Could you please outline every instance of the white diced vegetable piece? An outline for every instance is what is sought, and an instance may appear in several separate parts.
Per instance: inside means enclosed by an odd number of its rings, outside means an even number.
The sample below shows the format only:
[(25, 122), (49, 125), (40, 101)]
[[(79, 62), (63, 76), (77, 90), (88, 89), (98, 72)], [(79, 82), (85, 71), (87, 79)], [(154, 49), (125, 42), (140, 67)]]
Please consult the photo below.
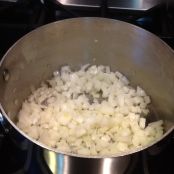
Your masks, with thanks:
[(128, 145), (125, 143), (121, 142), (120, 141), (117, 145), (118, 150), (123, 151), (129, 150), (128, 149)]
[(140, 128), (143, 129), (145, 128), (146, 124), (146, 119), (144, 118), (140, 118), (139, 123)]
[(146, 94), (144, 90), (138, 86), (137, 87), (137, 94), (140, 96), (146, 96)]
[(150, 97), (149, 96), (145, 96), (144, 99), (145, 103), (148, 104), (151, 102)]
[(163, 121), (162, 120), (158, 120), (160, 121), (157, 121), (150, 123), (149, 124), (150, 127), (157, 128), (163, 125)]

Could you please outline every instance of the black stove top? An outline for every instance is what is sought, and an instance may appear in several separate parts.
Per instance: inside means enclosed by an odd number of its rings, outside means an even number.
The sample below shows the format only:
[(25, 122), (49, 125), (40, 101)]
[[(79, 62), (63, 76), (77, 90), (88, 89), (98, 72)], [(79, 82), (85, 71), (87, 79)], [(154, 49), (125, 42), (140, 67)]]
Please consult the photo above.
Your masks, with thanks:
[[(95, 7), (85, 6), (81, 8), (80, 6), (74, 7), (59, 3), (59, 1), (49, 0), (27, 0), (14, 0), (8, 1), (4, 0), (0, 1), (0, 57), (2, 58), (3, 55), (11, 45), (21, 37), (30, 31), (40, 26), (54, 21), (66, 19), (66, 18), (92, 16), (111, 18), (125, 21), (141, 27), (153, 33), (165, 41), (170, 46), (174, 49), (174, 10), (173, 6), (166, 3), (158, 4), (147, 10), (115, 8), (108, 8), (107, 1), (102, 1)], [(12, 138), (11, 134), (2, 128), (0, 131), (0, 165), (2, 174), (43, 174), (52, 173), (48, 166), (44, 157), (43, 149), (32, 143), (24, 138), (17, 135), (17, 138)], [(174, 140), (171, 134), (158, 145), (148, 150), (138, 153), (134, 159), (133, 157), (129, 170), (125, 173), (140, 174), (174, 174), (174, 168), (173, 163), (174, 157)]]
[[(75, 8), (69, 7), (65, 5), (60, 4), (59, 1), (53, 0), (18, 0), (15, 2), (12, 0), (0, 0), (0, 39), (1, 37), (0, 46), (0, 52), (1, 56), (5, 53), (8, 48), (17, 40), (25, 34), (34, 29), (40, 26), (54, 21), (66, 19), (66, 18), (92, 16), (111, 18), (125, 21), (134, 24), (143, 28), (155, 34), (168, 43), (172, 47), (174, 47), (174, 9), (172, 3), (171, 5), (163, 3), (163, 4), (156, 3), (156, 7), (154, 1), (152, 7), (147, 10), (135, 9), (131, 10), (128, 8), (121, 9), (121, 7), (117, 8), (109, 8), (106, 0), (101, 0), (100, 7), (98, 3), (97, 8), (88, 6), (80, 8), (80, 5)], [(74, 2), (72, 1), (63, 1), (66, 2)], [(112, 2), (108, 1), (109, 5)], [(143, 2), (148, 0), (144, 0)]]

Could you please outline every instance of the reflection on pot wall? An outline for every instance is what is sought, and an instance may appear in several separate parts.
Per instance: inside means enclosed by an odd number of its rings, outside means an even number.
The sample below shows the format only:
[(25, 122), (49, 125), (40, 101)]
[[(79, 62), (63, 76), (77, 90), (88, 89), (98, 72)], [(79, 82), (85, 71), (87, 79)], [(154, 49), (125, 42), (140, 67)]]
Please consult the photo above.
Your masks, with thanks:
[(45, 150), (44, 151), (44, 158), (48, 166), (52, 172), (54, 174), (90, 174), (123, 174), (129, 167), (132, 160), (131, 160), (134, 155), (124, 156), (125, 157), (111, 158), (95, 159), (81, 158), (73, 157), (60, 154), (57, 154), (51, 151)]

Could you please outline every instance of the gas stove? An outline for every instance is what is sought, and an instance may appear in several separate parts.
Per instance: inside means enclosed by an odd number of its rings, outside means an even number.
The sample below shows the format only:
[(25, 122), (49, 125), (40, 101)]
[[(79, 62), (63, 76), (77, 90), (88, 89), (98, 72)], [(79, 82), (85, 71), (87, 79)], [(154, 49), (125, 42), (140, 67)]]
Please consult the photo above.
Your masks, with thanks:
[[(153, 33), (165, 41), (168, 45), (174, 49), (174, 7), (169, 1), (163, 2), (155, 0), (144, 0), (140, 1), (132, 0), (120, 0), (116, 1), (108, 0), (81, 1), (75, 0), (28, 0), (0, 0), (0, 57), (2, 58), (3, 55), (12, 44), (25, 34), (38, 27), (46, 24), (52, 22), (69, 18), (90, 16), (110, 18), (125, 21), (143, 28)], [(58, 155), (52, 152), (43, 149), (32, 143), (9, 128), (1, 126), (0, 131), (0, 155), (1, 173), (6, 174), (48, 174), (55, 173), (60, 174), (81, 173), (82, 169), (84, 174), (88, 172), (88, 168), (93, 168), (98, 162), (92, 161), (86, 164), (85, 159), (81, 159), (73, 157), (64, 156), (60, 154)], [(174, 167), (172, 163), (174, 159), (174, 145), (173, 132), (164, 140), (151, 148), (138, 153), (130, 157), (128, 166), (124, 172), (126, 174), (174, 174)], [(100, 160), (99, 162), (102, 163), (106, 166), (99, 171), (103, 174), (109, 174), (105, 168), (113, 169), (112, 159)], [(68, 171), (65, 169), (67, 168), (71, 169)], [(73, 165), (70, 161), (74, 161)]]

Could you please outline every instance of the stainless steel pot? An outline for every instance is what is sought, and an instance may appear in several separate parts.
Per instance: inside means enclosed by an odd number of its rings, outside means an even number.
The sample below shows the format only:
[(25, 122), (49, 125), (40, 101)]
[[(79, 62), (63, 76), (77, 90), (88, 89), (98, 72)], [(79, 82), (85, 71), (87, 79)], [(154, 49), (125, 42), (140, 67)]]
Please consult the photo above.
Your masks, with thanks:
[[(140, 28), (124, 22), (109, 19), (99, 18), (74, 18), (53, 23), (43, 26), (27, 34), (13, 45), (4, 56), (0, 64), (0, 99), (2, 114), (10, 123), (14, 128), (27, 138), (46, 149), (72, 156), (92, 158), (96, 158), (98, 157), (83, 156), (54, 150), (34, 140), (19, 129), (15, 124), (17, 120), (17, 114), (21, 106), (22, 101), (31, 93), (31, 87), (38, 87), (41, 81), (48, 79), (51, 76), (52, 72), (58, 69), (63, 65), (67, 64), (72, 66), (73, 68), (77, 68), (86, 63), (107, 65), (111, 66), (112, 70), (118, 70), (127, 76), (133, 84), (142, 86), (152, 98), (152, 113), (150, 117), (151, 120), (163, 119), (165, 122), (165, 133), (161, 139), (168, 135), (174, 128), (174, 56), (172, 49), (167, 46), (164, 42), (154, 35)], [(148, 145), (148, 146), (124, 153), (114, 155), (111, 157), (118, 157), (128, 155), (146, 148), (153, 144)], [(160, 139), (153, 143), (154, 144), (161, 140)]]

